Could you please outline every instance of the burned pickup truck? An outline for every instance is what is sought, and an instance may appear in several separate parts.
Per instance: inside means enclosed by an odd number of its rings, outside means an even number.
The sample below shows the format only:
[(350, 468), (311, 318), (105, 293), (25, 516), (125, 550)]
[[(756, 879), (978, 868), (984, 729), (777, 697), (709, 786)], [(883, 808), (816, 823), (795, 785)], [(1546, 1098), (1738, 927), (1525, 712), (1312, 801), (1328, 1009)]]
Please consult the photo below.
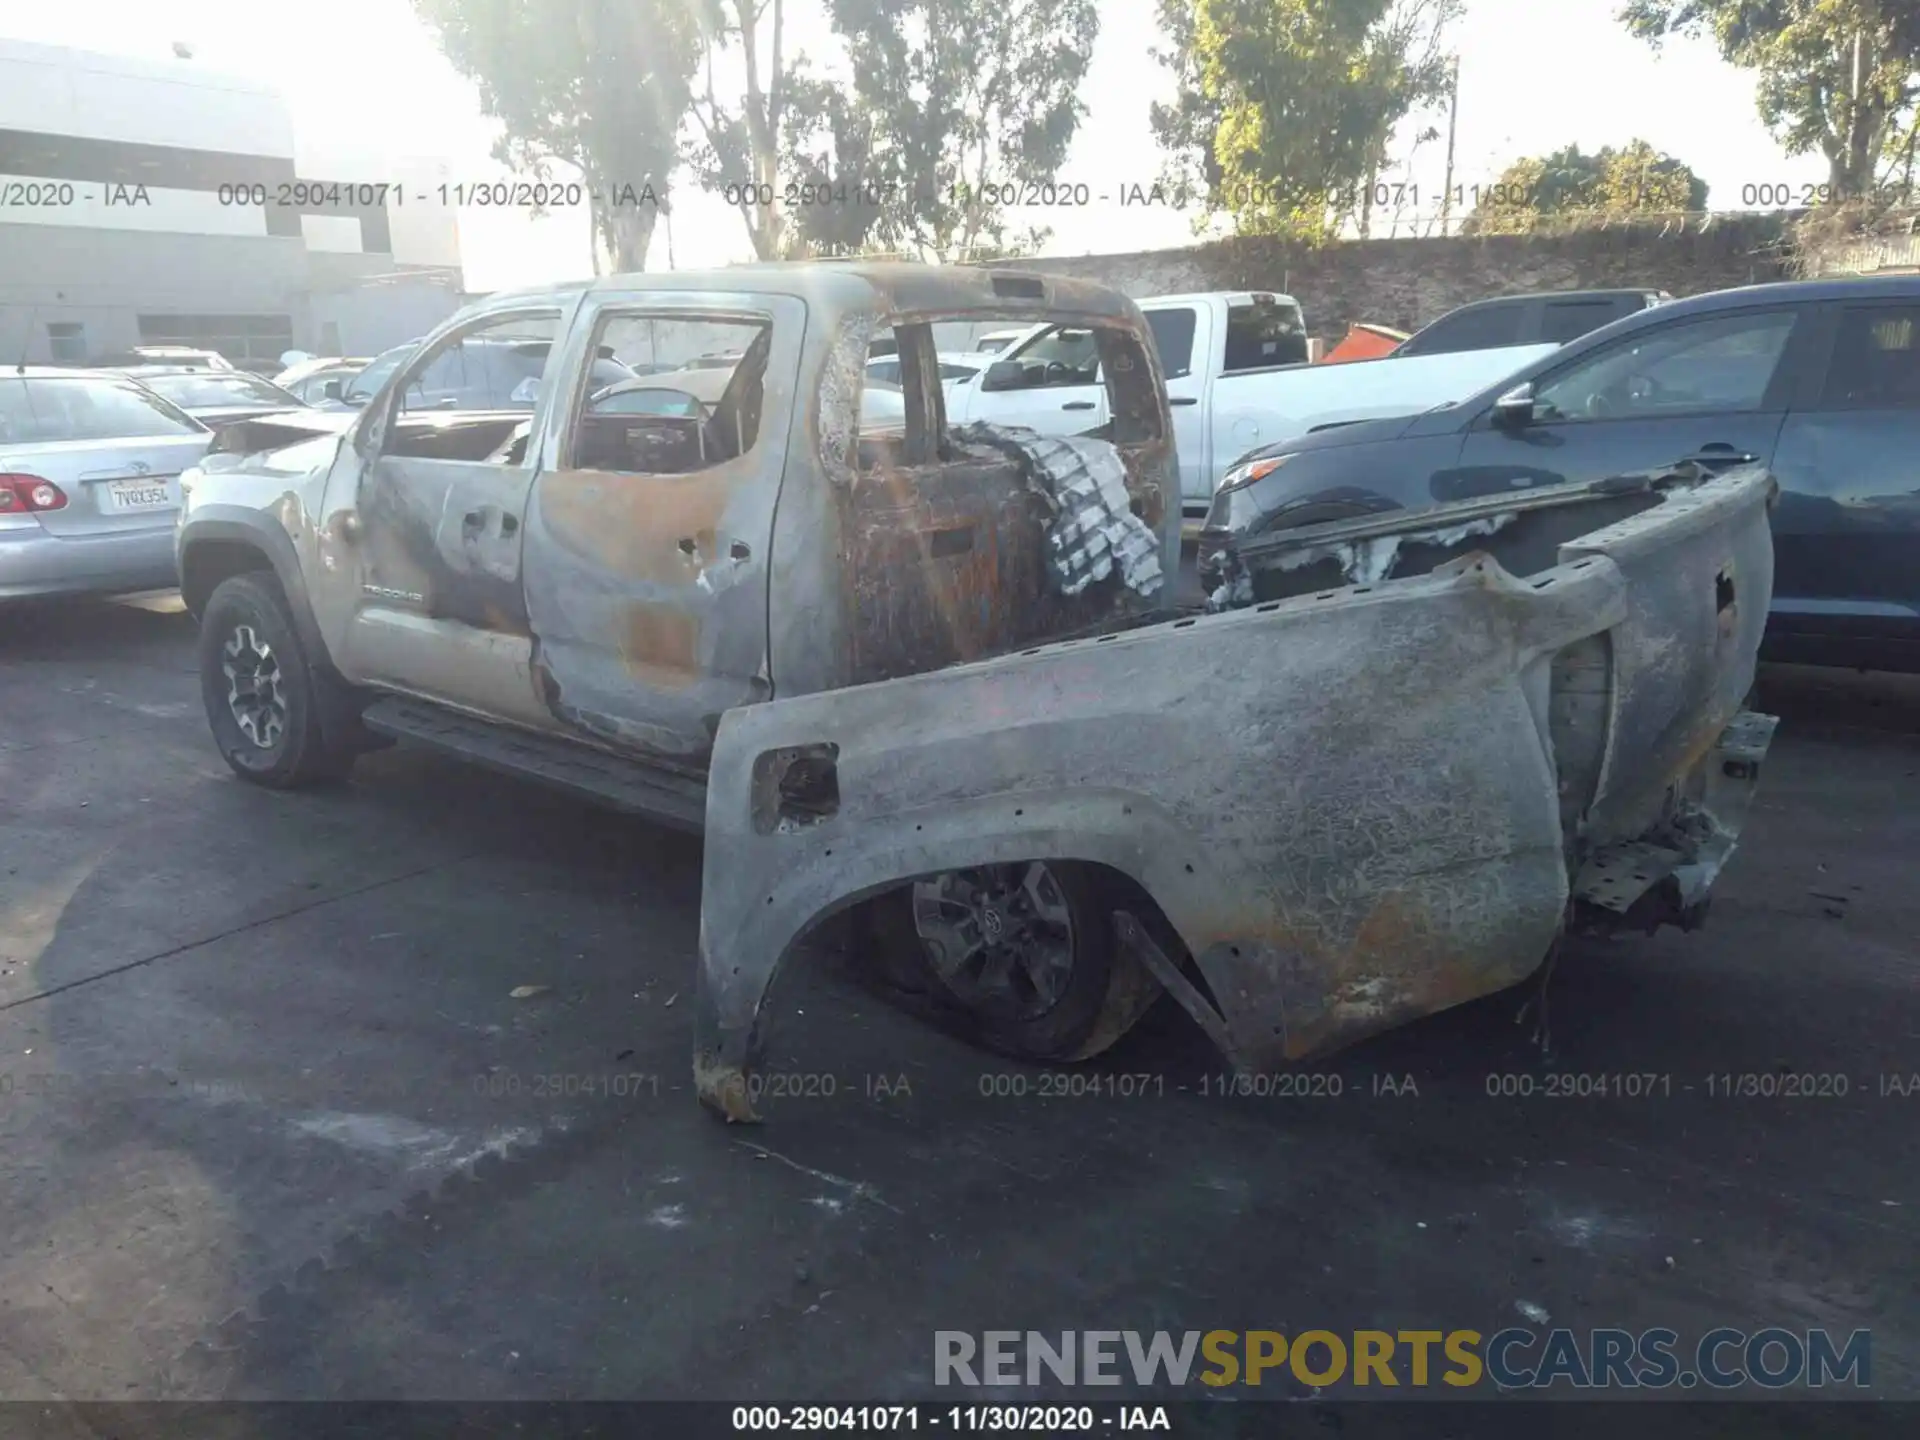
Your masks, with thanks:
[[(1098, 1054), (1169, 992), (1241, 1067), (1293, 1061), (1525, 978), (1570, 924), (1692, 923), (1733, 840), (1772, 722), (1742, 713), (1770, 582), (1766, 475), (1662, 476), (1596, 493), (1532, 496), (1510, 516), (1427, 514), (1376, 583), (1355, 582), (1351, 556), (1382, 554), (1390, 538), (1341, 526), (1294, 532), (1227, 614), (1174, 610), (1180, 497), (1166, 390), (1145, 319), (1125, 298), (1093, 285), (1006, 270), (823, 264), (628, 278), (493, 297), (431, 335), (357, 416), (285, 416), (226, 429), (186, 482), (178, 545), (183, 597), (200, 622), (203, 695), (218, 748), (244, 779), (287, 788), (343, 774), (361, 751), (396, 740), (422, 743), (706, 834), (694, 1052), (700, 1098), (728, 1118), (747, 1119), (776, 974), (829, 919), (889, 979), (1000, 1052), (1053, 1062)], [(1070, 324), (1093, 332), (1109, 401), (1098, 431), (1074, 437), (946, 424), (933, 327), (947, 321)], [(898, 405), (871, 403), (864, 362), (888, 342), (902, 358)], [(734, 355), (730, 377), (676, 383), (673, 356)], [(540, 364), (487, 386), (504, 345)], [(444, 409), (427, 395), (488, 395), (487, 410)]]

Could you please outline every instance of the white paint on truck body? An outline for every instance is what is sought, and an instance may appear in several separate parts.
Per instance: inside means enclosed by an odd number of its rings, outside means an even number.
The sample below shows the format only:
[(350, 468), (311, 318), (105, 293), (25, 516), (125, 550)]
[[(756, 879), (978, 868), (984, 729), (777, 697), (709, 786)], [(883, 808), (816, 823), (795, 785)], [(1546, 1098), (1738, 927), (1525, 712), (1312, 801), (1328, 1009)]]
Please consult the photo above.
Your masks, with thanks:
[[(1153, 331), (1170, 402), (1185, 512), (1204, 513), (1223, 474), (1237, 459), (1256, 447), (1287, 441), (1326, 425), (1420, 413), (1464, 400), (1559, 347), (1549, 343), (1325, 365), (1308, 364), (1304, 314), (1295, 298), (1279, 292), (1249, 291), (1164, 295), (1137, 300)], [(1071, 327), (1040, 325), (992, 358), (1025, 366), (1025, 376), (1015, 385), (989, 389), (984, 371), (966, 384), (947, 387), (948, 420), (955, 425), (976, 422), (1025, 426), (1054, 437), (1079, 434), (1107, 423), (1111, 408), (1090, 335), (1078, 339)]]

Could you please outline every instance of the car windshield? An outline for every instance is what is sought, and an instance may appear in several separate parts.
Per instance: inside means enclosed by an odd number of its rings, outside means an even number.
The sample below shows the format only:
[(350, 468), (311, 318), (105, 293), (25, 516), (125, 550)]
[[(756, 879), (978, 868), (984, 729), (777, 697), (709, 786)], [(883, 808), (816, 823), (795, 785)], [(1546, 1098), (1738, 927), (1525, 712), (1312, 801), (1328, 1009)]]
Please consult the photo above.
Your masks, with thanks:
[(263, 379), (237, 372), (201, 373), (139, 376), (143, 384), (185, 409), (212, 409), (263, 404), (296, 407), (302, 403), (295, 395)]
[(168, 401), (128, 379), (95, 375), (46, 377), (0, 377), (0, 444), (107, 440), (196, 434), (205, 428)]

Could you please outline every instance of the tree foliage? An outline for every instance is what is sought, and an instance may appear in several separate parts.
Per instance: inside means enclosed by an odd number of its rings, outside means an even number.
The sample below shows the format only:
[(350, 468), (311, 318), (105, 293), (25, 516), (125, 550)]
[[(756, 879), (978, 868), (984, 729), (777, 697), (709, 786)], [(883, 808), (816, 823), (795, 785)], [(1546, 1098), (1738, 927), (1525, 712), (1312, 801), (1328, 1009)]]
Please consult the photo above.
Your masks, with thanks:
[(534, 7), (517, 0), (413, 0), (417, 11), (434, 31), (451, 64), (478, 86), (483, 110), (504, 126), (494, 155), (515, 169), (546, 178), (555, 162), (578, 171), (588, 195), (597, 262), (604, 256), (615, 271), (644, 270), (652, 233), (668, 199), (681, 125), (689, 109), (700, 44), (698, 28), (685, 6), (672, 0), (546, 0)]
[[(796, 95), (803, 99), (819, 94), (819, 84), (808, 79), (805, 58), (786, 53), (785, 0), (699, 0), (694, 4), (703, 41), (702, 83), (695, 90), (692, 109), (698, 136), (683, 152), (694, 174), (705, 187), (730, 199), (741, 215), (758, 259), (781, 259), (789, 245), (783, 205), (783, 164), (793, 153), (796, 126), (811, 124), (810, 116), (792, 103)], [(720, 98), (726, 87), (716, 82), (715, 60), (738, 58), (741, 93), (737, 105)]]
[(1522, 233), (1559, 221), (1581, 223), (1595, 219), (1619, 219), (1638, 213), (1698, 212), (1705, 209), (1709, 187), (1687, 165), (1638, 138), (1621, 148), (1605, 147), (1589, 154), (1573, 144), (1546, 156), (1523, 158), (1508, 166), (1491, 184), (1479, 189), (1476, 206), (1462, 229), (1469, 233)]
[(806, 105), (815, 123), (796, 147), (791, 179), (802, 188), (793, 221), (812, 246), (844, 250), (867, 245), (951, 261), (1026, 250), (1044, 233), (1018, 227), (1008, 204), (1056, 181), (1086, 107), (1080, 97), (1099, 23), (1094, 0), (1014, 0), (994, 7), (971, 0), (827, 0), (830, 20), (846, 47), (851, 80), (843, 90), (814, 86)]
[(1633, 33), (1657, 45), (1670, 34), (1710, 38), (1727, 61), (1759, 73), (1758, 105), (1762, 117), (1791, 154), (1820, 152), (1829, 164), (1829, 183), (1838, 198), (1870, 195), (1904, 138), (1899, 122), (1911, 112), (1920, 88), (1920, 8), (1913, 0), (1630, 0), (1620, 15)]
[(1217, 157), (1215, 143), (1226, 103), (1203, 85), (1203, 69), (1196, 43), (1197, 0), (1155, 0), (1163, 43), (1148, 50), (1153, 60), (1174, 73), (1175, 97), (1172, 103), (1154, 102), (1150, 108), (1150, 125), (1163, 154), (1162, 176), (1164, 183), (1182, 195), (1203, 201), (1205, 213), (1219, 208), (1227, 174)]
[(1199, 196), (1209, 213), (1228, 213), (1238, 231), (1322, 236), (1359, 208), (1359, 199), (1383, 166), (1389, 143), (1400, 120), (1445, 95), (1451, 74), (1442, 35), (1461, 10), (1458, 0), (1159, 0), (1165, 44), (1154, 54), (1175, 73), (1179, 93), (1172, 105), (1156, 105), (1151, 116), (1157, 138), (1170, 157), (1168, 178)]

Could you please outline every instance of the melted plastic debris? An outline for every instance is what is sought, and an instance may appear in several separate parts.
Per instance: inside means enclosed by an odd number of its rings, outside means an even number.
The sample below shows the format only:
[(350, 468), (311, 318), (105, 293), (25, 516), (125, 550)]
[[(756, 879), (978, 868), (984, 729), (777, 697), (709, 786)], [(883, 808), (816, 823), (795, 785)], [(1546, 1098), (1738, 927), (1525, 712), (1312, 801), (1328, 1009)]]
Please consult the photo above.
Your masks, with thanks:
[[(1517, 514), (1509, 512), (1449, 527), (1396, 534), (1327, 547), (1305, 547), (1273, 557), (1273, 568), (1295, 570), (1333, 558), (1337, 560), (1345, 577), (1353, 584), (1372, 585), (1389, 577), (1404, 545), (1411, 543), (1448, 547), (1474, 537), (1492, 535), (1517, 519)], [(1253, 599), (1249, 585), (1246, 600)]]
[(1020, 461), (1029, 486), (1047, 501), (1052, 516), (1047, 535), (1048, 570), (1059, 593), (1071, 596), (1118, 571), (1126, 587), (1146, 597), (1159, 591), (1164, 583), (1157, 535), (1132, 511), (1124, 466), (1117, 448), (1108, 441), (1087, 437), (1047, 437), (1029, 429), (978, 424), (956, 428), (951, 434), (959, 443), (987, 445)]

